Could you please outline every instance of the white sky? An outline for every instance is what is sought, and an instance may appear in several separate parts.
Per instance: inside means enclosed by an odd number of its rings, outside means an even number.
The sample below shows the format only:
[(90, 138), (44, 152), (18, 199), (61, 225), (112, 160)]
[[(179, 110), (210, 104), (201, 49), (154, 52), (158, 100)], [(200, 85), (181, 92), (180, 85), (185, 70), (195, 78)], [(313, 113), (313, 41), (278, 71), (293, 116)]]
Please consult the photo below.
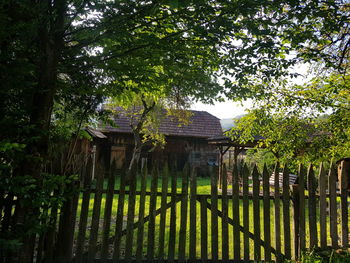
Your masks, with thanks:
[(196, 110), (202, 111), (206, 111), (217, 117), (221, 119), (232, 118), (236, 117), (237, 115), (241, 115), (247, 113), (245, 110), (253, 106), (251, 101), (243, 102), (243, 105), (239, 102), (225, 101), (227, 102), (218, 102), (213, 105), (204, 104), (200, 102), (196, 103), (192, 105), (191, 109)]

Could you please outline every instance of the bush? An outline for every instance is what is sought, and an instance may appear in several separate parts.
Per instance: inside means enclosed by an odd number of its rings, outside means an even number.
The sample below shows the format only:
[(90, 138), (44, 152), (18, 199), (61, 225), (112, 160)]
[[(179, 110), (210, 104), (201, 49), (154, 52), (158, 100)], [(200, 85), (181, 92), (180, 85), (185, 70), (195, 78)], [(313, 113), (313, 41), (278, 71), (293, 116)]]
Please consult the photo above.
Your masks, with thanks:
[(314, 251), (307, 253), (303, 254), (299, 262), (304, 263), (336, 263), (340, 262), (345, 263), (350, 263), (350, 254), (349, 250), (342, 250), (338, 249), (340, 250), (332, 250), (318, 251)]

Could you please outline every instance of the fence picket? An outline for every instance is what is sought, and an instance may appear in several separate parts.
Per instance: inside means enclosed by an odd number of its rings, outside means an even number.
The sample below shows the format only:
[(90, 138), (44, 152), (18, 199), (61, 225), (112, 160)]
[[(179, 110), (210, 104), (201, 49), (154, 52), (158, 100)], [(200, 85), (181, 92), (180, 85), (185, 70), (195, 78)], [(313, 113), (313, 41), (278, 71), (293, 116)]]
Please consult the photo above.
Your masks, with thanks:
[[(90, 196), (91, 188), (90, 190), (92, 175), (92, 158), (90, 157), (87, 162), (86, 169), (84, 174), (85, 176), (83, 184), (83, 192), (80, 216), (78, 234), (77, 239), (76, 258), (76, 262), (81, 263), (79, 262), (83, 262), (83, 256), (87, 225), (88, 215), (89, 210)], [(58, 211), (55, 208), (56, 212)]]
[(239, 218), (239, 179), (238, 168), (237, 163), (235, 163), (233, 168), (232, 177), (232, 199), (233, 219), (233, 240), (234, 238), (233, 244), (234, 260), (240, 260), (240, 232), (239, 228), (240, 224)]
[(260, 189), (259, 174), (256, 166), (254, 166), (252, 175), (253, 181), (253, 198), (252, 196), (253, 202), (253, 208), (254, 228), (254, 259), (255, 261), (259, 261), (261, 260), (261, 256), (260, 231), (260, 203), (259, 201)]
[(146, 162), (142, 169), (141, 174), (140, 196), (139, 203), (139, 212), (138, 216), (139, 220), (137, 235), (136, 261), (141, 262), (143, 257), (142, 251), (143, 251), (144, 228), (144, 221), (145, 209), (146, 189), (146, 179), (148, 172), (147, 166), (147, 162)]
[(147, 249), (147, 259), (149, 260), (153, 260), (154, 258), (155, 233), (155, 222), (156, 214), (155, 216), (156, 206), (157, 197), (158, 175), (158, 165), (154, 164), (152, 171), (151, 191), (150, 195), (149, 214), (148, 232)]
[(265, 254), (265, 261), (269, 262), (270, 260), (271, 262), (271, 237), (270, 216), (270, 193), (269, 180), (269, 176), (266, 165), (264, 165), (263, 172), (263, 212), (264, 222), (263, 220), (264, 226), (264, 234), (265, 248), (264, 246), (265, 251), (264, 256)]
[(207, 212), (207, 198), (204, 196), (202, 196), (200, 200), (200, 205), (201, 217), (200, 221), (201, 227), (201, 259), (203, 260), (207, 260), (208, 258), (208, 231)]
[(169, 172), (168, 169), (168, 165), (166, 164), (163, 169), (162, 180), (162, 186), (161, 207), (160, 221), (159, 228), (159, 240), (158, 255), (158, 259), (162, 260), (163, 258), (164, 260), (164, 246), (165, 234), (166, 214), (167, 195), (168, 189), (168, 176)]
[(334, 164), (331, 164), (329, 172), (329, 184), (328, 182), (329, 189), (329, 193), (330, 213), (330, 234), (333, 248), (337, 248), (338, 246), (338, 242), (337, 211), (337, 198), (336, 187), (337, 179)]
[(320, 166), (319, 175), (319, 198), (320, 206), (319, 204), (320, 218), (320, 247), (324, 250), (327, 246), (327, 225), (326, 221), (327, 217), (327, 205), (326, 196), (327, 180), (326, 175), (323, 164), (321, 162)]
[(342, 160), (340, 164), (340, 191), (341, 213), (341, 227), (342, 231), (341, 236), (341, 243), (342, 247), (348, 247), (349, 245), (349, 240), (348, 209), (348, 175), (350, 172), (349, 170), (350, 168), (348, 163), (347, 165), (345, 160)]
[[(186, 165), (182, 175), (182, 186), (181, 193), (177, 193), (177, 182), (176, 173), (172, 171), (171, 182), (171, 193), (169, 193), (169, 169), (165, 165), (161, 176), (162, 182), (161, 191), (158, 190), (159, 171), (155, 164), (152, 173), (151, 189), (147, 193), (147, 166), (142, 169), (140, 191), (136, 191), (138, 181), (136, 168), (131, 173), (130, 188), (126, 191), (125, 176), (120, 175), (120, 189), (114, 190), (116, 167), (114, 159), (108, 177), (107, 189), (103, 190), (103, 175), (99, 170), (96, 178), (97, 182), (95, 189), (91, 188), (91, 159), (89, 159), (84, 180), (82, 199), (74, 262), (94, 262), (101, 248), (101, 261), (109, 260), (111, 245), (113, 240), (112, 261), (126, 261), (135, 260), (139, 263), (145, 259), (143, 255), (146, 246), (148, 252), (144, 255), (148, 261), (156, 260), (174, 262), (178, 253), (178, 262), (196, 261), (199, 254), (201, 260), (228, 261), (232, 250), (234, 261), (250, 261), (250, 241), (254, 247), (254, 261), (271, 261), (274, 253), (277, 262), (292, 258), (297, 260), (307, 247), (314, 248), (318, 246), (318, 238), (320, 238), (320, 248), (327, 248), (327, 212), (330, 217), (330, 236), (332, 248), (340, 247), (337, 222), (338, 196), (340, 196), (340, 216), (342, 227), (341, 246), (348, 245), (348, 199), (347, 170), (341, 164), (339, 169), (340, 195), (337, 192), (337, 174), (332, 164), (327, 177), (323, 164), (319, 168), (318, 185), (311, 164), (307, 171), (301, 164), (298, 171), (298, 183), (291, 185), (289, 172), (287, 166), (279, 174), (279, 162), (275, 167), (271, 180), (265, 164), (261, 176), (255, 165), (252, 172), (252, 193), (249, 183), (249, 171), (246, 165), (242, 166), (239, 174), (237, 164), (234, 165), (232, 175), (232, 206), (228, 191), (226, 165), (222, 170), (222, 193), (218, 195), (218, 179), (216, 171), (211, 170), (211, 194), (197, 194), (197, 170)], [(38, 249), (37, 258), (52, 261), (67, 257), (69, 251), (57, 257), (44, 247), (47, 237), (41, 236), (37, 242)], [(110, 237), (113, 200), (114, 194), (119, 194), (115, 226), (115, 237)], [(87, 229), (91, 193), (95, 193), (92, 210), (90, 234), (86, 245)], [(99, 233), (102, 195), (106, 196), (103, 224), (103, 233)], [(125, 230), (123, 224), (125, 211), (125, 200), (128, 200), (126, 225)], [(150, 195), (148, 216), (145, 211), (147, 195)], [(144, 225), (148, 221), (147, 243), (144, 236)], [(70, 210), (74, 219), (78, 209), (73, 205)], [(181, 213), (177, 215), (177, 204), (181, 200)], [(135, 207), (139, 207), (137, 223), (135, 219)], [(167, 209), (170, 209), (170, 222), (167, 221)], [(271, 238), (271, 224), (274, 224), (274, 234)], [(169, 241), (166, 231), (167, 224), (169, 224)], [(306, 231), (306, 213), (308, 217), (308, 231)], [(103, 238), (101, 244), (97, 243), (99, 235)], [(157, 200), (160, 196), (160, 206), (157, 210)], [(64, 206), (61, 210), (61, 216), (66, 213)], [(271, 209), (274, 209), (274, 218), (271, 218)], [(240, 175), (242, 179), (242, 188), (239, 184)], [(329, 197), (329, 212), (326, 210)], [(136, 241), (133, 232), (137, 229)], [(208, 208), (211, 214), (208, 222)], [(219, 237), (219, 216), (221, 221)], [(305, 243), (310, 239), (310, 246)], [(232, 207), (232, 218), (229, 216)], [(230, 224), (233, 232), (229, 232)], [(196, 228), (200, 227), (200, 235)], [(123, 237), (125, 235), (125, 251)], [(274, 182), (274, 192), (271, 189)], [(160, 220), (155, 220), (159, 214)], [(69, 236), (75, 236), (73, 231)], [(310, 232), (309, 238), (305, 232)], [(61, 220), (60, 225), (66, 222)], [(167, 244), (167, 253), (164, 251)], [(280, 250), (282, 245), (284, 253)], [(230, 240), (232, 234), (234, 240)], [(318, 237), (318, 226), (320, 233)]]
[(290, 222), (290, 203), (289, 182), (289, 172), (286, 166), (285, 167), (283, 171), (283, 180), (282, 185), (283, 191), (282, 195), (283, 207), (283, 222), (284, 228), (283, 226), (284, 234), (284, 252), (285, 256), (287, 259), (291, 259), (291, 243)]
[(102, 236), (102, 240), (101, 257), (104, 260), (108, 258), (109, 242), (109, 237), (111, 218), (113, 199), (114, 194), (114, 190), (116, 171), (116, 162), (114, 158), (111, 165), (111, 167), (108, 178), (107, 192), (106, 199), (104, 215)]
[(300, 252), (302, 252), (305, 250), (306, 246), (305, 227), (306, 229), (305, 214), (305, 176), (306, 172), (304, 166), (300, 163), (298, 175), (299, 179), (299, 230), (299, 244)]
[(104, 177), (102, 172), (98, 172), (97, 174), (96, 183), (96, 189), (94, 198), (93, 215), (92, 213), (91, 227), (89, 243), (88, 252), (88, 262), (93, 262), (95, 258), (96, 254), (96, 247), (98, 235), (101, 206), (102, 194), (103, 183)]
[(196, 179), (197, 181), (197, 176), (196, 169), (192, 167), (191, 171), (190, 180), (190, 230), (189, 228), (190, 234), (189, 255), (189, 259), (191, 260), (195, 260), (196, 258), (196, 230), (197, 232), (196, 225), (197, 215), (196, 210), (196, 206), (197, 184)]
[(130, 260), (132, 258), (133, 248), (133, 229), (135, 213), (136, 190), (136, 181), (137, 169), (136, 165), (131, 169), (130, 174), (130, 178), (129, 193), (128, 202), (127, 223), (126, 229), (125, 258), (126, 260)]
[(299, 185), (297, 184), (293, 184), (291, 187), (292, 193), (291, 191), (291, 196), (293, 207), (293, 214), (292, 216), (294, 224), (293, 223), (294, 229), (294, 236), (293, 234), (294, 240), (294, 258), (297, 260), (300, 254), (299, 243), (300, 240), (299, 239), (300, 224), (299, 219), (300, 215), (299, 214), (300, 210), (299, 193)]
[(222, 259), (224, 260), (228, 260), (229, 256), (229, 246), (228, 237), (228, 206), (227, 185), (227, 171), (226, 166), (227, 165), (223, 164), (222, 177)]
[(120, 249), (122, 233), (123, 220), (124, 210), (125, 190), (125, 179), (126, 181), (125, 175), (122, 171), (120, 174), (120, 188), (119, 192), (118, 203), (116, 221), (115, 226), (116, 224), (115, 233), (115, 238), (113, 246), (114, 247), (113, 252), (113, 260), (115, 261), (119, 260), (120, 256)]
[(308, 182), (308, 189), (309, 215), (309, 223), (310, 243), (310, 249), (317, 247), (318, 243), (317, 231), (316, 216), (316, 180), (314, 174), (313, 166), (311, 165), (310, 164), (308, 171), (308, 176), (307, 174)]
[(168, 259), (170, 262), (174, 260), (175, 256), (175, 252), (176, 232), (176, 204), (177, 199), (176, 195), (177, 189), (177, 174), (174, 166), (172, 167), (173, 169), (171, 179), (171, 208), (170, 221), (169, 240), (168, 255)]
[(211, 248), (212, 260), (218, 260), (218, 191), (217, 189), (218, 181), (216, 169), (212, 169), (215, 170), (211, 172)]
[(249, 244), (249, 201), (248, 197), (249, 193), (249, 178), (248, 180), (249, 172), (247, 167), (244, 163), (243, 170), (243, 174), (242, 178), (243, 190), (242, 188), (243, 195), (242, 199), (243, 205), (243, 225), (244, 229), (243, 234), (244, 254), (244, 261), (248, 261), (250, 257), (249, 254), (249, 249), (250, 251)]
[(274, 221), (275, 242), (276, 256), (276, 262), (280, 262), (282, 261), (281, 252), (281, 236), (280, 207), (280, 190), (279, 169), (279, 163), (277, 162), (274, 169), (274, 206), (275, 204)]
[(186, 164), (184, 170), (182, 174), (182, 182), (181, 211), (180, 221), (179, 242), (179, 261), (185, 261), (186, 251), (186, 239), (187, 219), (188, 198), (188, 182), (190, 170), (190, 168), (188, 164)]

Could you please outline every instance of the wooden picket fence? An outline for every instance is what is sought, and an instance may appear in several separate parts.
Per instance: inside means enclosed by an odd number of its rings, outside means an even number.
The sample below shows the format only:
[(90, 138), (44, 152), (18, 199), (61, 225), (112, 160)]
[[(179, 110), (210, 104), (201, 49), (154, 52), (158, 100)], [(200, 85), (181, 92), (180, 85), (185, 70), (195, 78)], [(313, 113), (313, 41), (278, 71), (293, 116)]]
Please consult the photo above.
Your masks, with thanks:
[[(88, 262), (147, 261), (161, 260), (187, 262), (208, 260), (237, 261), (273, 261), (280, 262), (286, 259), (297, 259), (303, 251), (315, 248), (331, 248), (349, 247), (349, 196), (346, 173), (341, 171), (338, 183), (336, 169), (332, 166), (327, 174), (322, 164), (316, 177), (312, 166), (306, 169), (300, 165), (297, 185), (289, 185), (289, 170), (284, 168), (282, 184), (279, 179), (280, 168), (277, 163), (273, 173), (265, 168), (261, 174), (255, 166), (251, 172), (245, 165), (240, 168), (235, 167), (232, 172), (233, 176), (232, 184), (228, 185), (226, 168), (224, 168), (222, 188), (218, 190), (217, 171), (213, 168), (211, 179), (211, 194), (199, 194), (195, 167), (186, 167), (180, 175), (166, 166), (149, 172), (145, 169), (130, 172), (130, 185), (126, 185), (125, 176), (113, 167), (106, 178), (99, 172), (92, 181), (90, 164), (82, 175), (81, 185), (82, 191), (66, 203), (61, 211), (56, 238), (49, 234), (38, 239), (36, 262)], [(181, 193), (177, 188), (178, 175), (181, 177)], [(42, 244), (54, 239), (53, 246)], [(147, 189), (147, 180), (151, 176), (151, 186)], [(115, 190), (116, 180), (120, 180), (119, 187)], [(275, 183), (271, 185), (271, 173)]]

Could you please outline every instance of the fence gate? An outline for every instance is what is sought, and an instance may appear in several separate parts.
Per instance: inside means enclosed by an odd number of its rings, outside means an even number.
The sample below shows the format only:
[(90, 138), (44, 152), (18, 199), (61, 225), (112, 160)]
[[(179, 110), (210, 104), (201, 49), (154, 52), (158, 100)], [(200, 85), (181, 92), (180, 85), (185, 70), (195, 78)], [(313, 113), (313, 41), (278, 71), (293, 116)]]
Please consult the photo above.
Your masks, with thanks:
[[(260, 174), (255, 166), (250, 172), (246, 165), (232, 168), (232, 182), (228, 184), (226, 168), (224, 166), (222, 189), (218, 189), (216, 168), (211, 171), (210, 186), (196, 184), (205, 180), (196, 177), (196, 169), (186, 166), (183, 172), (179, 173), (169, 170), (167, 166), (149, 171), (145, 168), (141, 171), (133, 171), (127, 176), (116, 168), (115, 162), (107, 178), (97, 172), (96, 178), (92, 181), (89, 165), (83, 174), (82, 191), (65, 205), (61, 212), (55, 249), (38, 245), (37, 263), (43, 259), (47, 262), (99, 262), (168, 260), (173, 261), (232, 260), (246, 262), (247, 260), (280, 262), (285, 259), (297, 258), (303, 250), (315, 247), (347, 247), (349, 243), (348, 225), (349, 221), (348, 209), (349, 197), (345, 173), (340, 172), (338, 189), (336, 170), (331, 166), (328, 175), (322, 165), (318, 170), (317, 180), (312, 166), (307, 170), (300, 166), (298, 174), (298, 184), (291, 185), (287, 168), (281, 172), (278, 163), (273, 171), (267, 171), (266, 166)], [(338, 219), (341, 223), (338, 228)]]

